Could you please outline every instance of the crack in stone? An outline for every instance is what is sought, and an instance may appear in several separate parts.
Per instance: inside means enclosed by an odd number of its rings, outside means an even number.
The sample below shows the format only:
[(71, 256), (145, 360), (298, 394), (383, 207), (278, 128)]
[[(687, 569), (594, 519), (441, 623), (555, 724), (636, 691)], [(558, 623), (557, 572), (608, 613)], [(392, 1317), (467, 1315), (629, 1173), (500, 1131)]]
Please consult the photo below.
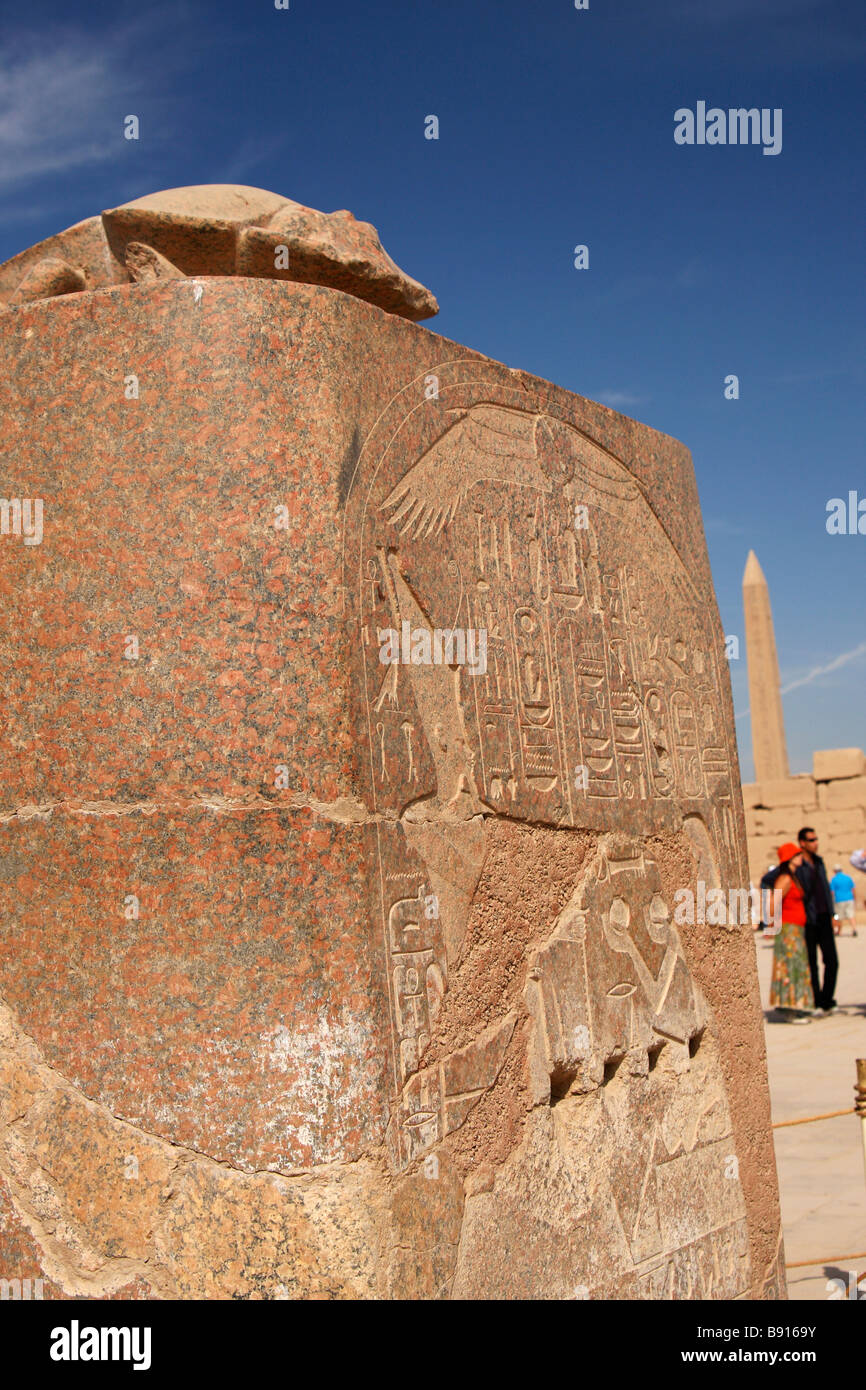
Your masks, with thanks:
[[(357, 1160), (339, 1160), (306, 1168), (298, 1168), (288, 1171), (271, 1167), (244, 1168), (187, 1145), (178, 1143), (162, 1135), (147, 1130), (115, 1112), (108, 1106), (94, 1099), (47, 1061), (38, 1043), (21, 1025), (12, 1007), (0, 996), (0, 1055), (7, 1054), (14, 1061), (24, 1045), (32, 1050), (35, 1056), (26, 1060), (40, 1073), (44, 1090), (52, 1082), (61, 1093), (70, 1094), (81, 1104), (138, 1136), (165, 1149), (173, 1160), (172, 1177), (179, 1165), (198, 1161), (235, 1176), (240, 1180), (268, 1176), (293, 1185), (302, 1186), (342, 1171), (350, 1171)], [(3, 1128), (8, 1129), (26, 1120), (25, 1112), (7, 1121)]]
[(258, 792), (235, 797), (226, 797), (218, 794), (176, 795), (162, 798), (125, 801), (59, 798), (42, 802), (28, 802), (10, 811), (0, 813), (0, 824), (8, 824), (14, 821), (49, 820), (56, 810), (67, 814), (100, 818), (207, 810), (219, 815), (308, 810), (319, 818), (340, 824), (357, 825), (397, 821), (396, 812), (390, 811), (380, 814), (370, 814), (364, 804), (350, 796), (341, 797), (332, 802), (325, 802), (301, 792), (287, 792), (286, 796), (267, 797)]
[[(42, 802), (26, 802), (9, 811), (0, 812), (0, 825), (16, 821), (49, 820), (55, 812), (94, 818), (122, 817), (139, 814), (146, 816), (208, 810), (220, 815), (309, 810), (318, 818), (338, 824), (360, 825), (416, 823), (450, 825), (462, 825), (470, 820), (513, 819), (502, 811), (483, 805), (469, 814), (458, 812), (446, 804), (421, 817), (406, 808), (401, 814), (391, 808), (379, 813), (370, 813), (364, 804), (352, 796), (343, 796), (329, 803), (300, 792), (288, 792), (283, 796), (269, 797), (257, 792), (229, 798), (218, 794), (175, 795), (157, 799), (130, 800), (58, 798)], [(530, 824), (547, 825), (545, 821), (537, 820)], [(551, 820), (550, 825), (556, 828), (559, 823)]]
[[(216, 1175), (241, 1191), (267, 1177), (285, 1197), (316, 1202), (327, 1197), (341, 1179), (357, 1169), (355, 1162), (337, 1161), (299, 1172), (287, 1173), (274, 1168), (244, 1169), (148, 1131), (115, 1114), (109, 1107), (94, 1100), (47, 1061), (36, 1041), (21, 1026), (13, 1010), (0, 997), (0, 1059), (29, 1078), (33, 1100), (0, 1127), (0, 1173), (17, 1216), (40, 1251), (39, 1261), (45, 1276), (71, 1297), (107, 1298), (138, 1278), (148, 1284), (158, 1298), (183, 1297), (161, 1244), (166, 1234), (162, 1224), (181, 1188), (187, 1171)], [(41, 1105), (63, 1097), (81, 1113), (100, 1117), (114, 1132), (120, 1150), (126, 1142), (159, 1153), (167, 1171), (153, 1195), (160, 1214), (141, 1253), (110, 1255), (78, 1221), (68, 1203), (62, 1177), (57, 1179), (29, 1147), (28, 1134), (31, 1124), (38, 1128)]]

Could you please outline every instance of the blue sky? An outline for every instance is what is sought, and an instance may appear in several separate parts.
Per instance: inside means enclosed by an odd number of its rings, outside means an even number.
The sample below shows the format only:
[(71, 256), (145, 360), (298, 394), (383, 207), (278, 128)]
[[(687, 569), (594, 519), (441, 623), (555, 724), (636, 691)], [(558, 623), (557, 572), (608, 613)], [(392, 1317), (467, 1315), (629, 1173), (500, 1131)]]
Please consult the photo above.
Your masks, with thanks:
[[(375, 224), (390, 255), (437, 294), (441, 314), (427, 326), (496, 358), (622, 410), (684, 441), (693, 453), (716, 588), (726, 633), (742, 635), (741, 577), (749, 547), (755, 548), (771, 586), (792, 771), (809, 770), (813, 747), (866, 745), (866, 536), (829, 536), (825, 528), (827, 499), (866, 491), (864, 452), (863, 107), (866, 12), (861, 0), (595, 0), (578, 12), (572, 0), (292, 1), (285, 12), (266, 0), (227, 0), (131, 7), (89, 2), (11, 6), (6, 0), (0, 71), (0, 260), (87, 216), (147, 192), (185, 184), (232, 181), (266, 187), (324, 211), (345, 207)], [(764, 157), (760, 147), (675, 145), (674, 111), (708, 105), (783, 109), (783, 151)], [(745, 658), (731, 664), (743, 776), (752, 776)], [(140, 116), (141, 140), (123, 140), (123, 116)], [(590, 246), (590, 270), (575, 271), (572, 247)], [(724, 377), (739, 376), (740, 399), (724, 400)], [(424, 140), (426, 115), (439, 116), (440, 140)]]

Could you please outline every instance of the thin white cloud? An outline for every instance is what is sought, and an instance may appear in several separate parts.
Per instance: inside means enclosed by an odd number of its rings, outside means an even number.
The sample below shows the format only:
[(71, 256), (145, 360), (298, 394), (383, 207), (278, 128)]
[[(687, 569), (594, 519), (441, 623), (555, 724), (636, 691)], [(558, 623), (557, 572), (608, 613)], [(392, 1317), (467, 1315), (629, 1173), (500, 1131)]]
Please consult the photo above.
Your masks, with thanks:
[(124, 116), (139, 115), (149, 152), (156, 146), (155, 115), (169, 87), (190, 64), (179, 14), (177, 40), (172, 46), (164, 43), (165, 15), (160, 8), (151, 8), (107, 30), (82, 25), (12, 31), (7, 27), (0, 55), (0, 187), (5, 193), (41, 179), (56, 182), (58, 176), (122, 159), (130, 153), (123, 129)]
[[(9, 186), (106, 160), (121, 153), (122, 116), (127, 113), (119, 102), (125, 86), (116, 68), (122, 55), (116, 39), (96, 41), (68, 35), (58, 40), (56, 47), (46, 48), (43, 35), (38, 46), (30, 39), (21, 38), (5, 45), (0, 57), (0, 185)], [(113, 105), (117, 111), (112, 130), (106, 118)]]
[(281, 131), (276, 133), (262, 134), (245, 138), (232, 153), (218, 163), (214, 177), (220, 182), (229, 183), (254, 184), (254, 171), (265, 165), (271, 165), (283, 152), (290, 138), (287, 132)]
[[(856, 647), (837, 656), (827, 663), (814, 667), (804, 675), (792, 681), (781, 687), (780, 694), (784, 695), (794, 690), (812, 683), (819, 678), (844, 666), (861, 656), (866, 655), (866, 641)], [(751, 709), (748, 707), (735, 715), (736, 720), (748, 717)]]
[(616, 306), (632, 302), (655, 292), (661, 282), (659, 276), (641, 271), (628, 275), (623, 275), (609, 288), (595, 293), (595, 301), (596, 305)]
[(650, 397), (625, 391), (610, 390), (599, 393), (598, 400), (602, 403), (614, 407), (629, 407), (644, 403)]
[(828, 380), (851, 375), (862, 371), (862, 367), (855, 360), (841, 366), (815, 367), (811, 369), (793, 370), (777, 375), (774, 380), (780, 384), (787, 385), (801, 385), (805, 383), (813, 383), (820, 380)]
[(866, 642), (863, 642), (853, 649), (836, 657), (826, 664), (812, 668), (809, 672), (782, 687), (780, 693), (784, 695), (797, 688), (810, 684), (815, 680), (824, 675), (836, 670), (862, 655), (866, 655)]

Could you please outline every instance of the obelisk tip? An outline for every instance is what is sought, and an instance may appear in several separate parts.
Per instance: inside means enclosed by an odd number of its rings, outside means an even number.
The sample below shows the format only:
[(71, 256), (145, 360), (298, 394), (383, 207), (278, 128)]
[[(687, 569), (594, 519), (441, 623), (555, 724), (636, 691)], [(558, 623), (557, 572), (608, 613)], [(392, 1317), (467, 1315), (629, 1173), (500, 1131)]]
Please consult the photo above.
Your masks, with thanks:
[(766, 580), (763, 572), (754, 550), (750, 550), (748, 556), (743, 577), (743, 586), (760, 584), (766, 587)]

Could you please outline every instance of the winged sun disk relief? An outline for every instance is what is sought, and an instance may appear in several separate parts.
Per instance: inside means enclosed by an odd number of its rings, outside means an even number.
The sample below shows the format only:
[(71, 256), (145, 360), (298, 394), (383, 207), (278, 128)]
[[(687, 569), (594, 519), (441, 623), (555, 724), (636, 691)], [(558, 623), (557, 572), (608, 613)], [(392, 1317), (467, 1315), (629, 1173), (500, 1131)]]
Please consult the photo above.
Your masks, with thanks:
[(396, 508), (388, 519), (393, 525), (401, 522), (400, 535), (408, 533), (414, 538), (440, 533), (456, 514), (459, 505), (476, 483), (485, 480), (533, 488), (549, 493), (552, 485), (539, 466), (536, 431), (542, 416), (489, 404), (472, 407), (436, 441), (400, 481), (381, 505), (381, 512)]
[[(486, 403), (447, 413), (461, 416), (431, 446), (395, 486), (378, 510), (390, 513), (389, 522), (400, 526), (400, 534), (415, 539), (439, 534), (454, 518), (462, 501), (481, 480), (534, 489), (548, 495), (573, 477), (575, 458), (588, 476), (585, 480), (601, 510), (615, 500), (621, 503), (639, 499), (642, 491), (623, 465), (572, 426), (539, 413)], [(550, 477), (540, 462), (538, 438), (541, 429), (555, 442), (556, 433), (566, 433), (573, 458), (560, 451), (547, 467), (557, 474)]]

